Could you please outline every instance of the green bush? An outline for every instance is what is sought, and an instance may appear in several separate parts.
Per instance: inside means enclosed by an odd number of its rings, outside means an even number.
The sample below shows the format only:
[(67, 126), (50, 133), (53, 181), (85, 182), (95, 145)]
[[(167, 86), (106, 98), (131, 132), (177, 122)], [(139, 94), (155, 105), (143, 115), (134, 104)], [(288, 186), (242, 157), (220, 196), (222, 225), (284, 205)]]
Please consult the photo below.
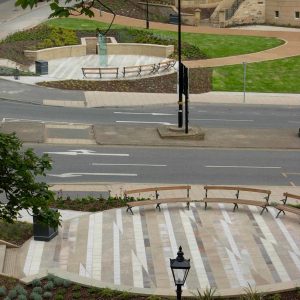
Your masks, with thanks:
[(44, 289), (47, 291), (52, 291), (54, 288), (54, 283), (51, 281), (49, 281), (44, 285)]
[(60, 295), (56, 295), (54, 299), (57, 300), (64, 300), (64, 296), (59, 294)]
[(43, 291), (42, 287), (36, 286), (38, 287), (34, 287), (32, 290), (33, 293), (42, 294), (43, 292)]
[(81, 298), (81, 292), (80, 291), (72, 293), (72, 298), (77, 299)]
[(27, 296), (22, 294), (21, 296), (20, 294), (17, 298), (17, 300), (27, 300)]
[(7, 292), (7, 290), (5, 286), (0, 286), (0, 296), (5, 296)]
[(27, 292), (23, 286), (19, 284), (17, 284), (15, 288), (15, 289), (19, 295), (27, 295)]
[(66, 289), (67, 288), (71, 285), (71, 281), (67, 280), (63, 280), (63, 285)]
[(64, 282), (64, 280), (58, 277), (55, 277), (53, 281), (54, 285), (54, 286), (59, 287), (59, 286), (63, 286)]
[(17, 291), (14, 289), (10, 290), (8, 293), (8, 297), (11, 299), (15, 299), (17, 296)]
[(30, 299), (35, 300), (42, 300), (42, 296), (39, 294), (32, 292), (30, 295)]
[(40, 279), (34, 279), (31, 283), (33, 287), (40, 287), (42, 284)]
[(215, 297), (216, 289), (217, 288), (206, 288), (202, 294), (199, 290), (197, 290), (198, 296), (197, 294), (197, 299), (202, 300), (211, 300), (217, 298)]
[(52, 298), (52, 293), (50, 292), (46, 292), (43, 294), (43, 298), (48, 299)]

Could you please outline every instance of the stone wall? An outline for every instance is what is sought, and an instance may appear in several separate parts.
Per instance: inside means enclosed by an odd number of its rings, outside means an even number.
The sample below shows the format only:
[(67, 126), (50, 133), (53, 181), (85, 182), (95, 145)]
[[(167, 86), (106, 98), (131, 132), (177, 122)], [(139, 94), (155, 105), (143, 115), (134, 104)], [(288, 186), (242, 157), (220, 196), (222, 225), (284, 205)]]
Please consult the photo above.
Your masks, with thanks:
[[(296, 19), (296, 12), (300, 12), (300, 0), (265, 0), (266, 2), (266, 23), (271, 24), (277, 25), (294, 26), (300, 26), (300, 17)], [(279, 15), (280, 16), (276, 17), (275, 12), (278, 11)]]
[(261, 24), (265, 23), (265, 0), (245, 0), (240, 6), (233, 16), (230, 20), (226, 22), (226, 26), (234, 25), (251, 24)]

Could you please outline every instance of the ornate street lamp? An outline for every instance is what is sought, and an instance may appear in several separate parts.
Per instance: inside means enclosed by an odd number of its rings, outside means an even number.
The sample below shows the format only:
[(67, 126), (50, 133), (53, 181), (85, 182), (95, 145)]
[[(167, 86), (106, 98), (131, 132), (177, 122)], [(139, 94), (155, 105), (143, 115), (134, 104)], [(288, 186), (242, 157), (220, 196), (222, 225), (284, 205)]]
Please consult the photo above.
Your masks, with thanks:
[(180, 245), (177, 255), (178, 256), (174, 259), (170, 259), (170, 266), (175, 284), (177, 288), (176, 290), (177, 296), (177, 300), (181, 300), (182, 288), (182, 287), (185, 283), (188, 273), (190, 269), (190, 259), (185, 259), (183, 255), (185, 254), (182, 251), (182, 247)]

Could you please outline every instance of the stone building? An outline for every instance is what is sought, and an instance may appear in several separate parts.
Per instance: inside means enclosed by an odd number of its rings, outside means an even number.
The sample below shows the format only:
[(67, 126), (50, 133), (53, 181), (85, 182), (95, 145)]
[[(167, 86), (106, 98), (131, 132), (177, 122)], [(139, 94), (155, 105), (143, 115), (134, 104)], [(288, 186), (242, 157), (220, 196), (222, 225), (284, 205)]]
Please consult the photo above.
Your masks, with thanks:
[(266, 1), (265, 8), (265, 15), (266, 23), (269, 24), (281, 25), (290, 26), (299, 26), (300, 28), (300, 0), (264, 0)]

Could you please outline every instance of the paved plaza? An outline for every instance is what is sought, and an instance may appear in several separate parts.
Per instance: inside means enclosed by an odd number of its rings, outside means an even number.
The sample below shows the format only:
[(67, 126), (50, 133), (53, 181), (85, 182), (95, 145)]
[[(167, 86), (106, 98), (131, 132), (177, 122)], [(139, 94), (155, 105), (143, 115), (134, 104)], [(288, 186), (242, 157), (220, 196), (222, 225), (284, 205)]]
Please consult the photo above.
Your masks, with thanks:
[[(289, 213), (276, 219), (276, 209), (270, 208), (268, 213), (260, 214), (260, 209), (252, 206), (241, 206), (239, 211), (232, 212), (233, 205), (213, 204), (205, 211), (203, 203), (193, 203), (190, 210), (186, 210), (183, 204), (162, 205), (162, 212), (156, 211), (154, 206), (135, 208), (133, 216), (123, 208), (82, 215), (65, 221), (59, 231), (59, 235), (49, 242), (29, 241), (19, 250), (23, 253), (19, 257), (19, 277), (34, 275), (53, 268), (82, 276), (99, 283), (99, 286), (118, 286), (132, 290), (141, 288), (165, 294), (173, 293), (173, 281), (169, 266), (169, 258), (176, 257), (177, 249), (181, 244), (186, 258), (191, 258), (191, 269), (188, 278), (185, 292), (199, 288), (216, 287), (219, 292), (228, 291), (245, 287), (249, 284), (258, 288), (280, 284), (289, 284), (300, 279), (300, 253), (299, 218)], [(203, 195), (203, 186), (192, 186), (192, 199), (201, 199)], [(274, 196), (271, 195), (271, 201), (279, 201), (285, 188), (273, 188)], [(166, 192), (169, 197), (179, 197), (180, 192)], [(299, 193), (299, 187), (289, 187), (289, 192)], [(119, 193), (120, 186), (113, 185), (114, 192)], [(227, 191), (217, 195), (223, 197), (229, 196)], [(248, 193), (244, 193), (243, 198), (252, 197)]]

